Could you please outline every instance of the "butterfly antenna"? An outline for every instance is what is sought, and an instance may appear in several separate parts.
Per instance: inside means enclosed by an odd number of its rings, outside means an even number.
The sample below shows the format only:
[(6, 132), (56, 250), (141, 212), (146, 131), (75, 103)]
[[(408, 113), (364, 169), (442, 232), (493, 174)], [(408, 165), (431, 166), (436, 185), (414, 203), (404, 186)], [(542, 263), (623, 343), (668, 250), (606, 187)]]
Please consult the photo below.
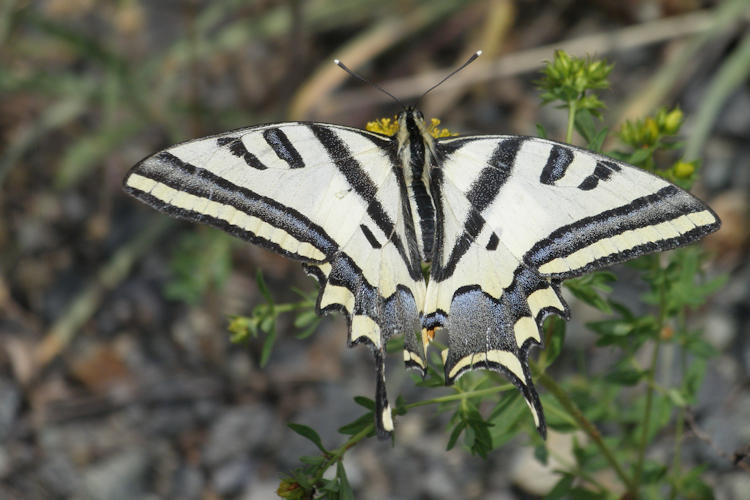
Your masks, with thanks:
[(458, 68), (453, 71), (445, 77), (439, 82), (424, 92), (420, 98), (420, 100), (430, 92), (434, 89), (439, 86), (447, 80), (463, 69), (475, 60), (483, 53), (479, 50), (473, 54), (465, 63)]
[(392, 99), (402, 107), (406, 107), (401, 101), (392, 94), (377, 84), (367, 79), (361, 75), (355, 72), (349, 68), (343, 63), (339, 59), (334, 59), (334, 63), (349, 74), (354, 77), (368, 84), (392, 98)]

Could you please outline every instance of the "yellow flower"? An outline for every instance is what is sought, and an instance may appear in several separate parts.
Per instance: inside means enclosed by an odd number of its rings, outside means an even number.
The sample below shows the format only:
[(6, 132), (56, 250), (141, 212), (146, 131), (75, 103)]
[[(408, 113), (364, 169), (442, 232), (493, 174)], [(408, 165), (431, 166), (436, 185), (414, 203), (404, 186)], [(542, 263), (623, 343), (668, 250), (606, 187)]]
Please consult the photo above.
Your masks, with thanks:
[[(397, 116), (392, 118), (379, 118), (375, 121), (371, 121), (366, 124), (366, 130), (391, 136), (395, 135), (398, 131), (399, 127)], [(427, 127), (428, 132), (435, 138), (455, 136), (459, 135), (445, 128), (439, 128), (440, 120), (436, 118), (432, 118)]]
[(434, 138), (449, 137), (459, 135), (456, 133), (452, 132), (448, 129), (443, 128), (443, 129), (438, 128), (439, 124), (441, 123), (439, 119), (435, 118), (432, 118), (428, 127), (428, 131)]
[(392, 118), (380, 118), (374, 121), (371, 121), (366, 124), (366, 130), (387, 135), (392, 136), (396, 134), (399, 128), (398, 122), (395, 116)]

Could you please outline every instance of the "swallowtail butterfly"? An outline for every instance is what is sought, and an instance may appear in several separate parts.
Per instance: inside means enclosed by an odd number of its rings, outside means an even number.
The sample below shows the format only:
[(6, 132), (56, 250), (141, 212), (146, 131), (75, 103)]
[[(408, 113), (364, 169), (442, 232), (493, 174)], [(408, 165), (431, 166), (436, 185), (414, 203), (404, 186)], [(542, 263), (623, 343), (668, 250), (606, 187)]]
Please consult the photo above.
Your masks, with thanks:
[[(337, 310), (347, 317), (350, 344), (365, 343), (373, 350), (376, 367), (376, 429), (384, 437), (394, 429), (385, 389), (385, 345), (392, 336), (403, 334), (405, 365), (425, 373), (427, 347), (439, 327), (448, 331), (448, 347), (443, 353), (446, 381), (450, 383), (469, 370), (484, 368), (502, 372), (522, 392), (542, 437), (546, 430), (541, 404), (531, 378), (528, 362), (529, 348), (541, 344), (540, 329), (547, 314), (569, 317), (569, 310), (560, 293), (561, 281), (651, 252), (670, 249), (694, 241), (720, 228), (719, 218), (704, 203), (668, 181), (625, 163), (569, 145), (532, 137), (497, 135), (432, 138), (421, 112), (408, 106), (398, 116), (398, 132), (392, 136), (326, 123), (292, 122), (254, 126), (178, 144), (148, 157), (133, 167), (124, 179), (124, 190), (149, 205), (173, 216), (210, 225), (298, 261), (320, 285), (316, 308), (319, 314)], [(423, 277), (421, 263), (431, 263), (428, 283)]]

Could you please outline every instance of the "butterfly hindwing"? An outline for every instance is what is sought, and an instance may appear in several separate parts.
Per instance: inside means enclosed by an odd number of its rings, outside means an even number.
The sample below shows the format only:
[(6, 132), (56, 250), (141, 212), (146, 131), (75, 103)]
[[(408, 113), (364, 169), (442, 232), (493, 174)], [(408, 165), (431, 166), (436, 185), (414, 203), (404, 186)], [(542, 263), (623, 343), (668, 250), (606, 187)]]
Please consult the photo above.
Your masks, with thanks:
[(471, 368), (490, 368), (505, 373), (522, 391), (541, 433), (545, 426), (538, 397), (531, 381), (527, 359), (530, 346), (541, 344), (541, 326), (546, 314), (554, 313), (567, 317), (569, 312), (559, 293), (560, 281), (653, 251), (669, 249), (695, 240), (719, 228), (718, 218), (702, 202), (667, 181), (642, 170), (578, 148), (541, 139), (512, 136), (483, 136), (445, 139), (436, 142), (442, 166), (433, 172), (431, 189), (436, 208), (436, 246), (426, 298), (424, 327), (429, 330), (442, 326), (448, 330), (450, 348), (446, 354), (446, 377), (449, 382)]
[(321, 284), (317, 306), (319, 312), (339, 311), (347, 316), (350, 344), (364, 342), (375, 351), (378, 374), (378, 426), (381, 434), (392, 429), (385, 393), (383, 368), (386, 341), (394, 334), (405, 334), (410, 356), (406, 363), (418, 368), (424, 368), (424, 354), (421, 344), (416, 342), (425, 290), (404, 186), (403, 175), (393, 160), (393, 143), (389, 138), (356, 129), (316, 123), (283, 123), (239, 130), (178, 145), (147, 158), (131, 169), (124, 182), (126, 191), (154, 207), (175, 216), (210, 225), (304, 263), (308, 272)]

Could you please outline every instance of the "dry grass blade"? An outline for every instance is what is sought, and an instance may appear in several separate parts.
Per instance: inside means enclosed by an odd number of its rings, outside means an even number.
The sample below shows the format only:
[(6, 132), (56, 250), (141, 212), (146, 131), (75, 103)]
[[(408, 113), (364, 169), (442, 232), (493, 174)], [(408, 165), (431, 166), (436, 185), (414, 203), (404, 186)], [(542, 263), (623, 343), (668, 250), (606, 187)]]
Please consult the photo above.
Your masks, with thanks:
[[(413, 33), (447, 14), (461, 3), (449, 2), (440, 9), (432, 5), (422, 7), (403, 17), (390, 17), (380, 22), (342, 47), (337, 53), (338, 59), (355, 69), (369, 61)], [(347, 74), (327, 60), (318, 70), (301, 88), (296, 95), (290, 108), (289, 117), (293, 119), (307, 119), (315, 117), (317, 113), (327, 108), (321, 102), (328, 104), (326, 98), (334, 89), (349, 78)], [(394, 93), (399, 98), (399, 92)]]
[[(617, 30), (584, 36), (506, 55), (492, 61), (485, 60), (476, 62), (472, 72), (462, 75), (447, 82), (436, 92), (446, 92), (456, 88), (538, 70), (545, 60), (550, 60), (555, 50), (562, 50), (574, 56), (585, 56), (589, 54), (604, 55), (707, 32), (713, 29), (715, 10), (706, 10), (659, 20)], [(331, 115), (341, 115), (352, 109), (384, 102), (384, 97), (373, 93), (358, 90), (338, 93), (319, 105), (320, 109), (327, 109)], [(401, 98), (417, 97), (425, 88), (445, 74), (445, 68), (436, 71), (426, 72), (412, 77), (381, 82), (382, 85)], [(744, 16), (736, 16), (739, 21)]]
[(174, 224), (172, 220), (162, 217), (157, 217), (153, 223), (146, 224), (146, 229), (140, 233), (130, 242), (119, 249), (112, 257), (98, 272), (95, 279), (74, 299), (63, 316), (57, 319), (35, 351), (35, 374), (39, 373), (70, 344), (85, 322), (94, 314), (105, 297), (107, 291), (112, 290), (121, 281), (125, 278), (136, 260), (152, 247), (154, 242), (170, 227)]

